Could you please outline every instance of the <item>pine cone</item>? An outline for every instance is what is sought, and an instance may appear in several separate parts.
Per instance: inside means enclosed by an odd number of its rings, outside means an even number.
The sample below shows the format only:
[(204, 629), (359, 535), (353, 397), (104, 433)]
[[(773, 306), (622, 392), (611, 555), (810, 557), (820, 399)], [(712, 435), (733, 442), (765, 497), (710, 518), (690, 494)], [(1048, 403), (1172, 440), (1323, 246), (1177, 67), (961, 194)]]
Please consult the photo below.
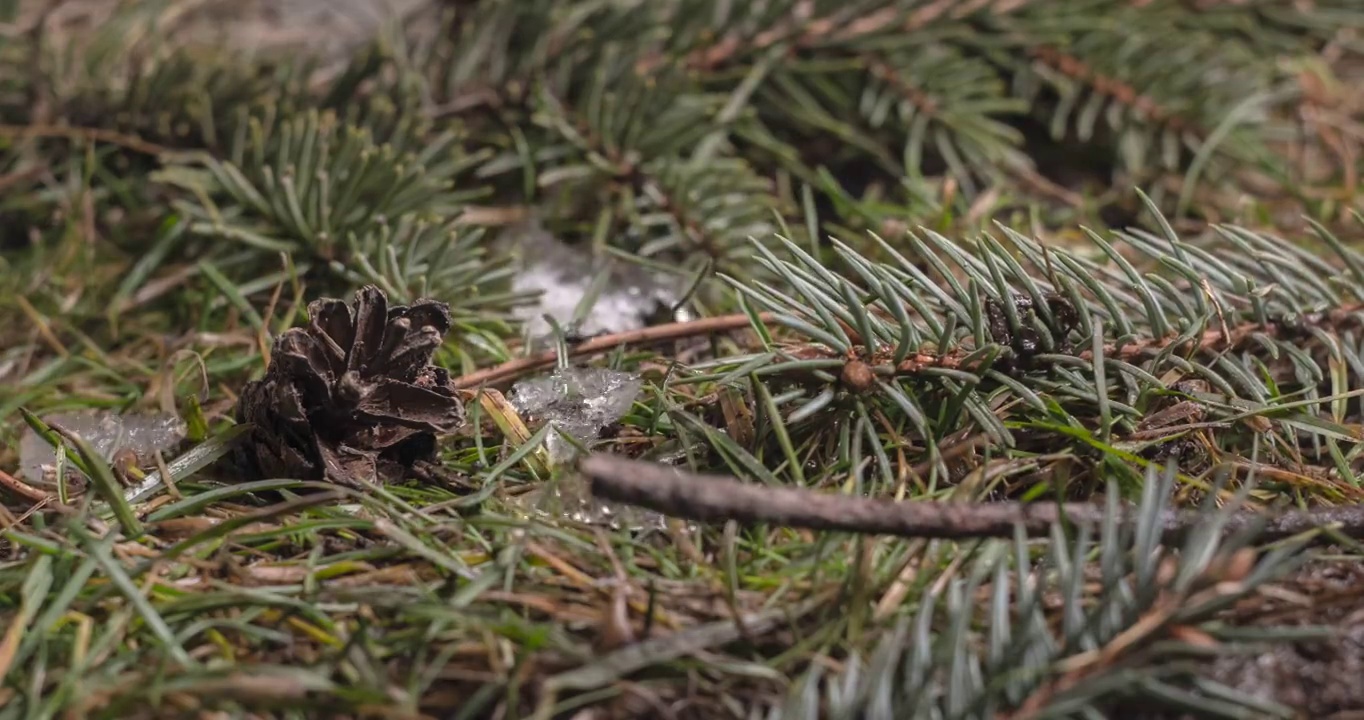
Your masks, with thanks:
[(447, 304), (423, 299), (410, 306), (389, 306), (385, 293), (370, 284), (355, 294), (354, 312), (340, 299), (320, 299), (309, 304), (309, 326), (289, 329), (275, 340), (271, 362), (264, 377), (245, 386), (236, 405), (236, 419), (256, 426), (236, 450), (236, 460), (243, 471), (257, 478), (323, 479), (349, 484), (400, 480), (414, 464), (435, 458), (436, 435), (453, 431), (464, 422), (464, 410), (446, 370), (429, 364), (452, 322)]

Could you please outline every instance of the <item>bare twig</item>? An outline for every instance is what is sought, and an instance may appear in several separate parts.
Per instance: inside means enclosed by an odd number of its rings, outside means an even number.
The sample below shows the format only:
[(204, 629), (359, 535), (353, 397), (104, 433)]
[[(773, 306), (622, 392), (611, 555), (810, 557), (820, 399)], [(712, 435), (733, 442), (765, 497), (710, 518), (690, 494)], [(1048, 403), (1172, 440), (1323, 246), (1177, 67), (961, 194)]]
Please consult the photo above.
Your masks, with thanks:
[[(846, 8), (822, 17), (812, 17), (813, 5), (809, 3), (798, 3), (790, 17), (776, 22), (756, 34), (742, 31), (726, 34), (712, 44), (692, 51), (685, 59), (686, 65), (693, 70), (712, 71), (740, 55), (761, 52), (779, 43), (789, 43), (798, 48), (817, 46), (832, 40), (850, 42), (881, 32), (897, 29), (907, 32), (922, 28), (946, 16), (963, 17), (989, 9), (996, 17), (1008, 14), (1025, 5), (1027, 0), (936, 0), (912, 11), (892, 7), (860, 14), (853, 8)], [(661, 53), (643, 59), (637, 66), (637, 72), (648, 75), (666, 61)]]
[(43, 502), (52, 499), (52, 495), (17, 479), (0, 469), (0, 486), (14, 493), (34, 502)]
[[(744, 314), (734, 314), (659, 325), (630, 331), (607, 334), (592, 338), (569, 348), (569, 357), (580, 357), (608, 352), (620, 346), (638, 346), (654, 344), (698, 336), (739, 330), (750, 326), (751, 318)], [(557, 351), (551, 350), (528, 357), (515, 359), (499, 365), (462, 376), (454, 380), (454, 388), (464, 390), (506, 382), (533, 370), (554, 365), (557, 359)], [(759, 319), (766, 323), (772, 320), (771, 314), (760, 314)]]
[[(1011, 537), (1018, 525), (1030, 536), (1045, 536), (1062, 517), (1073, 523), (1098, 524), (1103, 518), (1103, 508), (1087, 503), (1016, 502), (976, 503), (902, 502), (822, 493), (806, 489), (748, 484), (727, 476), (694, 474), (669, 466), (608, 455), (592, 455), (580, 462), (580, 469), (589, 480), (592, 493), (603, 499), (644, 507), (664, 514), (700, 521), (732, 520), (751, 523), (761, 522), (817, 530), (932, 538)], [(1345, 535), (1364, 538), (1364, 506), (1349, 506), (1267, 515), (1239, 511), (1226, 521), (1229, 534), (1259, 526), (1258, 536), (1266, 540), (1279, 539), (1334, 525)], [(1164, 512), (1160, 521), (1166, 541), (1175, 541), (1207, 518), (1197, 512)], [(1134, 518), (1129, 507), (1121, 519), (1131, 522)]]
[(92, 142), (102, 142), (120, 146), (132, 151), (153, 156), (157, 156), (170, 152), (168, 148), (146, 141), (134, 136), (100, 128), (38, 125), (0, 125), (0, 137), (8, 137), (20, 139), (37, 138), (58, 138), (70, 140), (82, 140)]
[(26, 169), (4, 174), (0, 174), (0, 192), (6, 191), (24, 182), (35, 179), (47, 171), (47, 168), (42, 166), (34, 166)]

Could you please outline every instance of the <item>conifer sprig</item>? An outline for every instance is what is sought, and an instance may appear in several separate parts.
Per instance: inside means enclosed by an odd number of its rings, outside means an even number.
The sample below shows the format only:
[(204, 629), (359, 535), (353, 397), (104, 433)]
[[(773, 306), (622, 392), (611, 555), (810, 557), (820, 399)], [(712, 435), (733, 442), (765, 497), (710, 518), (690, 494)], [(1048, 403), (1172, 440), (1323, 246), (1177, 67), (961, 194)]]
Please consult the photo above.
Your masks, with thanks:
[[(756, 244), (757, 259), (777, 281), (730, 281), (736, 293), (788, 331), (761, 354), (731, 357), (695, 369), (704, 377), (729, 381), (746, 372), (774, 383), (782, 412), (796, 425), (817, 429), (844, 412), (874, 411), (907, 425), (907, 441), (929, 448), (955, 432), (983, 432), (1002, 447), (1035, 446), (1038, 435), (1083, 433), (1097, 447), (1131, 436), (1146, 417), (1181, 400), (1197, 407), (1197, 422), (1179, 429), (1188, 432), (1222, 425), (1217, 452), (1248, 454), (1263, 439), (1268, 458), (1324, 459), (1342, 481), (1354, 477), (1349, 467), (1361, 450), (1357, 418), (1347, 412), (1364, 364), (1355, 346), (1364, 309), (1361, 254), (1318, 225), (1314, 241), (1336, 253), (1334, 263), (1288, 240), (1236, 227), (1219, 227), (1206, 243), (1184, 240), (1158, 215), (1164, 236), (1137, 229), (1090, 236), (1091, 249), (1048, 247), (1001, 225), (1008, 246), (988, 233), (968, 245), (922, 228), (903, 237), (904, 251), (878, 237), (886, 261), (874, 261), (836, 241), (839, 265), (829, 266), (788, 240), (779, 243), (790, 261)], [(1154, 452), (1180, 434), (1173, 431), (1126, 446), (1133, 458)]]
[(1158, 699), (1170, 707), (1208, 717), (1235, 717), (1248, 712), (1263, 717), (1292, 717), (1289, 708), (1208, 681), (1188, 690), (1179, 685), (1195, 672), (1198, 638), (1209, 644), (1223, 642), (1222, 631), (1212, 621), (1217, 613), (1302, 563), (1296, 542), (1259, 554), (1248, 545), (1246, 536), (1221, 537), (1220, 512), (1209, 502), (1206, 524), (1179, 547), (1160, 546), (1157, 519), (1175, 487), (1175, 472), (1147, 470), (1136, 525), (1118, 523), (1118, 488), (1110, 486), (1104, 521), (1096, 526), (1081, 526), (1070, 536), (1057, 524), (1048, 547), (1039, 553), (1021, 534), (1012, 541), (988, 541), (974, 549), (972, 560), (959, 571), (940, 574), (917, 600), (901, 610), (893, 632), (842, 662), (838, 672), (825, 672), (818, 663), (794, 686), (785, 704), (766, 716), (772, 720), (832, 718), (981, 718), (1106, 717), (1122, 702), (1124, 708)]

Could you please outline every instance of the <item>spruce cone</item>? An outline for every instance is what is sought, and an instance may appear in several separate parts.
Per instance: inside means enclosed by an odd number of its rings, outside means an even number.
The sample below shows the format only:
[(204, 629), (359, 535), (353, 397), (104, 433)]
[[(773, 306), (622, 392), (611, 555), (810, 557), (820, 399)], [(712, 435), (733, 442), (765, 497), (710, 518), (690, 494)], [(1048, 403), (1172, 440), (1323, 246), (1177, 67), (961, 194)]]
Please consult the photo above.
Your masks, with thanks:
[(385, 293), (370, 284), (355, 294), (354, 312), (340, 299), (320, 299), (309, 304), (309, 326), (289, 329), (275, 340), (271, 362), (263, 379), (247, 384), (237, 401), (236, 419), (256, 426), (235, 451), (238, 466), (256, 478), (325, 479), (350, 485), (398, 480), (419, 461), (434, 459), (437, 434), (452, 432), (462, 424), (465, 412), (445, 369), (428, 364), (452, 323), (447, 304), (423, 299), (410, 306), (389, 306)]

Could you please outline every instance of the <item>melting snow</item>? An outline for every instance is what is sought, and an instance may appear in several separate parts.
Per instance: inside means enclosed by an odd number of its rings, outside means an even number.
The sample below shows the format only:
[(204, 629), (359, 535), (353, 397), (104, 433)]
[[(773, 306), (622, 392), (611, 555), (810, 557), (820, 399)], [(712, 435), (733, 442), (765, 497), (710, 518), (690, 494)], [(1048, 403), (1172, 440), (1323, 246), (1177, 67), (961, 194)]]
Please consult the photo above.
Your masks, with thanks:
[[(549, 376), (520, 381), (513, 387), (509, 399), (518, 412), (549, 422), (581, 443), (589, 444), (601, 430), (620, 419), (629, 409), (642, 387), (642, 381), (637, 375), (606, 369), (570, 368), (557, 370)], [(550, 459), (555, 465), (571, 459), (576, 449), (556, 431), (547, 440)]]
[[(588, 448), (605, 427), (619, 420), (630, 408), (642, 387), (642, 380), (634, 374), (606, 369), (580, 368), (560, 368), (548, 376), (519, 381), (507, 397), (518, 413), (552, 424), (556, 429), (546, 440), (549, 459), (555, 466), (571, 460), (578, 448), (561, 436), (561, 431)], [(557, 506), (556, 512), (578, 522), (642, 529), (663, 528), (663, 519), (659, 514), (597, 501), (589, 496), (580, 478), (569, 477), (548, 490), (549, 498), (538, 492), (534, 504), (543, 512), (545, 499)]]
[[(538, 301), (517, 308), (514, 315), (526, 324), (532, 338), (543, 338), (551, 333), (551, 326), (543, 317), (548, 314), (561, 326), (568, 329), (578, 304), (589, 291), (595, 277), (604, 266), (538, 228), (532, 227), (517, 236), (515, 250), (523, 259), (513, 281), (513, 290), (518, 293), (539, 292)], [(677, 278), (650, 272), (637, 267), (619, 264), (611, 270), (606, 285), (576, 330), (582, 335), (627, 331), (642, 328), (658, 309), (674, 306), (682, 295)]]
[[(124, 450), (131, 450), (141, 460), (146, 460), (159, 451), (164, 452), (172, 448), (184, 438), (186, 431), (185, 423), (177, 415), (161, 413), (120, 415), (111, 412), (80, 411), (53, 414), (42, 419), (49, 424), (56, 424), (80, 436), (103, 458), (112, 461), (114, 455)], [(55, 482), (55, 451), (47, 442), (30, 428), (24, 434), (20, 443), (21, 473), (30, 484), (50, 485)], [(78, 470), (68, 464), (71, 474), (67, 477), (80, 477)]]

